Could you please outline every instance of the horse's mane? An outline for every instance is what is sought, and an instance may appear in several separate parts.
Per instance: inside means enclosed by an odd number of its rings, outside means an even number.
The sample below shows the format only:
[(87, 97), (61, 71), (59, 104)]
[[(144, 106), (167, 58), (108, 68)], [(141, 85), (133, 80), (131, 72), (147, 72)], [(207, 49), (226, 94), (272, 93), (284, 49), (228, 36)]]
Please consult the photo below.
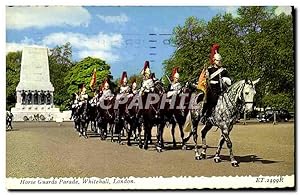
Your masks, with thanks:
[(230, 99), (234, 100), (236, 102), (240, 97), (242, 92), (243, 86), (242, 88), (243, 84), (244, 86), (245, 80), (241, 80), (239, 81), (238, 81), (231, 85), (227, 90), (228, 95)]

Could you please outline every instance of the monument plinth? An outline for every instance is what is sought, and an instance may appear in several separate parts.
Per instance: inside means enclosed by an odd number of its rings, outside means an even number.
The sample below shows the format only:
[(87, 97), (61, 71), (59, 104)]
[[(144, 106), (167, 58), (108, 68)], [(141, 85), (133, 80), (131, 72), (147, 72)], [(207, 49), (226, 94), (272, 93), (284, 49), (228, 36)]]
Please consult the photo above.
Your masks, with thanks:
[(20, 77), (20, 81), (16, 89), (17, 98), (17, 102), (15, 107), (11, 109), (12, 114), (13, 113), (15, 121), (38, 120), (55, 120), (60, 113), (59, 109), (54, 107), (53, 100), (53, 96), (54, 88), (50, 81), (49, 67), (48, 58), (48, 49), (43, 47), (24, 47), (22, 54), (21, 68)]

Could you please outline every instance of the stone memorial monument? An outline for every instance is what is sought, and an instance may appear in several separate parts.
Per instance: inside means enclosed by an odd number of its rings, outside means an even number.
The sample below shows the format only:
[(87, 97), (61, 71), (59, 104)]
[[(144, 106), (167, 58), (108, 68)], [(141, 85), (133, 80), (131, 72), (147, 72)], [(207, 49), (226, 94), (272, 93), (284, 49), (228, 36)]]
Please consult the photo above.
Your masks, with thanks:
[(22, 54), (21, 68), (20, 77), (20, 81), (17, 86), (16, 90), (17, 100), (16, 106), (10, 110), (14, 116), (14, 121), (25, 121), (30, 120), (47, 121), (56, 120), (57, 117), (59, 117), (60, 113), (59, 109), (54, 107), (53, 100), (53, 96), (54, 88), (50, 81), (49, 67), (48, 60), (48, 49), (44, 47), (24, 47)]

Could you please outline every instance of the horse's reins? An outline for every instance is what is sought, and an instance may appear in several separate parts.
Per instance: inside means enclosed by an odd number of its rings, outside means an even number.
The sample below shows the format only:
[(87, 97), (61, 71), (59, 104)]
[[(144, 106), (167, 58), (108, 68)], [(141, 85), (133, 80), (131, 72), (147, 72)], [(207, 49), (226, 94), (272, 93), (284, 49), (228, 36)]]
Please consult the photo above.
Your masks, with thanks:
[[(152, 104), (151, 105), (151, 106), (154, 110), (157, 115), (159, 112), (157, 108), (156, 110)], [(164, 93), (159, 93), (159, 97), (161, 98), (163, 94)]]

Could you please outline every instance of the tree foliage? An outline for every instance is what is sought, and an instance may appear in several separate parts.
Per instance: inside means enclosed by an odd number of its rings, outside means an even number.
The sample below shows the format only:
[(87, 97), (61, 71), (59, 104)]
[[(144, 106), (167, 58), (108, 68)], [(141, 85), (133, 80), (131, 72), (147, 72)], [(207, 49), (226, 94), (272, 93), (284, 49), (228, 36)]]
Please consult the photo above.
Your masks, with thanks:
[(54, 87), (54, 104), (59, 106), (61, 110), (65, 110), (66, 108), (66, 103), (68, 99), (67, 87), (64, 82), (64, 78), (67, 76), (68, 72), (73, 65), (72, 58), (72, 49), (70, 43), (66, 43), (66, 44), (59, 46), (57, 46), (50, 50), (48, 60), (49, 58), (50, 79), (50, 80)]
[(19, 50), (18, 52), (9, 52), (6, 56), (6, 109), (9, 110), (10, 110), (11, 106), (12, 108), (16, 102), (16, 88), (19, 82), (20, 78), (21, 58), (22, 54)]
[(91, 78), (92, 78), (93, 70), (96, 69), (96, 86), (98, 86), (107, 78), (111, 80), (113, 78), (110, 71), (110, 65), (108, 64), (104, 61), (97, 58), (87, 57), (75, 64), (70, 70), (66, 76), (64, 80), (65, 85), (67, 88), (67, 92), (69, 95), (69, 97), (74, 93), (78, 91), (78, 85), (83, 84), (85, 84), (88, 91), (87, 92), (91, 95), (92, 90), (91, 90), (89, 86)]
[[(181, 70), (181, 82), (192, 81), (196, 82), (204, 65), (209, 63), (210, 46), (214, 43), (220, 44), (220, 53), (223, 58), (223, 64), (228, 70), (234, 82), (239, 80), (248, 78), (254, 80), (260, 76), (261, 80), (257, 87), (256, 103), (260, 106), (268, 106), (279, 105), (279, 102), (288, 101), (281, 106), (290, 109), (294, 109), (295, 86), (294, 79), (294, 60), (293, 19), (291, 15), (275, 15), (275, 8), (265, 7), (240, 7), (238, 10), (238, 16), (234, 17), (230, 14), (217, 15), (208, 22), (205, 22), (194, 17), (187, 18), (184, 25), (175, 27), (173, 31), (172, 42), (177, 49), (170, 58), (164, 62), (164, 70), (166, 75), (170, 75), (173, 67), (179, 66)], [(268, 101), (273, 98), (275, 101)]]

